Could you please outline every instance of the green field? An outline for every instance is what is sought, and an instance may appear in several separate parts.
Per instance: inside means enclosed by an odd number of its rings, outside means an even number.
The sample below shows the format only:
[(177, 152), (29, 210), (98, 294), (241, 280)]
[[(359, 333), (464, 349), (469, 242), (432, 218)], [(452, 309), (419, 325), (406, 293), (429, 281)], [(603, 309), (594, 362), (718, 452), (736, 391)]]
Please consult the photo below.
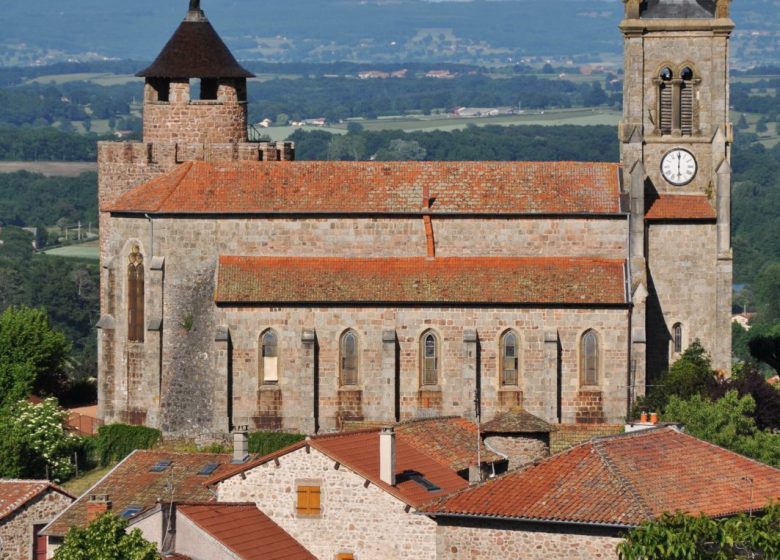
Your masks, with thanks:
[(67, 258), (75, 258), (93, 260), (99, 260), (99, 242), (95, 240), (85, 243), (52, 249), (44, 252), (48, 255), (57, 256)]
[(130, 82), (139, 81), (143, 80), (130, 75), (122, 75), (107, 73), (74, 73), (72, 74), (46, 75), (28, 81), (27, 83), (49, 84), (53, 83), (58, 84), (80, 81), (84, 81), (94, 83), (98, 85), (105, 86), (119, 85)]

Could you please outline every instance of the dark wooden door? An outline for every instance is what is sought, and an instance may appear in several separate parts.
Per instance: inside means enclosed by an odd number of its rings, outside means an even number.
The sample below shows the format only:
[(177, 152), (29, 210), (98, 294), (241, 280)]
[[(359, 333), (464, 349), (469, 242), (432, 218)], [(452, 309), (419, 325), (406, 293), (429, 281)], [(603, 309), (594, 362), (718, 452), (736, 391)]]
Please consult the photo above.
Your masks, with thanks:
[(39, 525), (34, 525), (33, 530), (33, 560), (46, 560), (47, 554), (47, 537), (39, 534), (45, 526), (45, 524), (41, 524)]

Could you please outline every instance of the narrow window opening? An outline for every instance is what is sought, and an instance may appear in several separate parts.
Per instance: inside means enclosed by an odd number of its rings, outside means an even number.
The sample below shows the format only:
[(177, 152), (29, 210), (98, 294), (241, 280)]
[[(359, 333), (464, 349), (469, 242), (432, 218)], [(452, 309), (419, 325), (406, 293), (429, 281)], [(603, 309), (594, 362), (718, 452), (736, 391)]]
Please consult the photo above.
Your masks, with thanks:
[(423, 366), (422, 385), (436, 385), (438, 381), (438, 342), (436, 337), (433, 333), (429, 333), (423, 336)]
[(665, 67), (661, 71), (659, 76), (660, 80), (659, 87), (659, 129), (662, 134), (671, 134), (673, 126), (673, 84), (672, 86), (673, 72), (669, 67)]
[(275, 331), (269, 330), (264, 333), (261, 338), (261, 369), (261, 379), (264, 384), (277, 384), (279, 379), (278, 362), (278, 339)]
[(694, 104), (694, 91), (693, 82), (694, 74), (691, 68), (685, 67), (681, 73), (682, 83), (680, 87), (680, 110), (681, 130), (682, 134), (689, 135), (693, 134), (694, 122), (693, 124)]
[(199, 100), (217, 100), (218, 94), (219, 83), (217, 79), (204, 79), (206, 78), (200, 80), (200, 93)]
[(132, 248), (129, 258), (128, 271), (128, 340), (132, 342), (144, 342), (144, 268), (143, 257), (137, 245)]
[(584, 334), (581, 343), (581, 355), (582, 383), (585, 385), (598, 385), (598, 380), (599, 359), (598, 340), (596, 335), (592, 330)]
[(508, 332), (503, 336), (501, 344), (501, 359), (502, 369), (501, 384), (504, 386), (518, 386), (518, 351), (517, 336), (512, 332)]
[(674, 325), (673, 330), (673, 351), (676, 355), (682, 352), (682, 327), (679, 323)]
[(346, 386), (353, 385), (357, 385), (358, 381), (358, 342), (356, 334), (352, 331), (348, 331), (342, 336), (341, 345), (341, 384)]
[(157, 102), (169, 102), (170, 92), (170, 80), (162, 78), (149, 78), (147, 83), (150, 87), (150, 92), (151, 94), (148, 101)]

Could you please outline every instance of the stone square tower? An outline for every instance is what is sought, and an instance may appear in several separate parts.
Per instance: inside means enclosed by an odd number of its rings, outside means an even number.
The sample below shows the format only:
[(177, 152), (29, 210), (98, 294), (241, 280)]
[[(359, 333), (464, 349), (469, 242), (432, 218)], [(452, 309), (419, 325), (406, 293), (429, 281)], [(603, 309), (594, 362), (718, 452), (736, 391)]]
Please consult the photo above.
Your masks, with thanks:
[[(625, 39), (624, 112), (620, 127), (621, 159), (627, 189), (630, 193), (631, 229), (630, 265), (635, 307), (632, 329), (632, 355), (635, 384), (651, 383), (692, 342), (698, 339), (712, 356), (714, 368), (730, 371), (731, 344), (730, 325), (732, 282), (732, 252), (730, 234), (730, 148), (733, 130), (729, 121), (729, 37), (734, 25), (729, 16), (729, 0), (625, 0), (625, 18), (620, 27)], [(641, 355), (646, 354), (646, 372), (641, 369)]]

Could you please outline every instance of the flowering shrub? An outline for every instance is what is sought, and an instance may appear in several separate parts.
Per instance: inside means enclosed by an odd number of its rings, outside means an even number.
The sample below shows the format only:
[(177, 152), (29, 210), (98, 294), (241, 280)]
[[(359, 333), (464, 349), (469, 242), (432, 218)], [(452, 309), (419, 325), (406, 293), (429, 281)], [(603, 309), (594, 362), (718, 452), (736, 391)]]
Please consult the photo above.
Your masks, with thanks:
[(48, 469), (49, 478), (56, 481), (66, 480), (74, 474), (74, 467), (70, 459), (71, 455), (77, 446), (79, 441), (77, 437), (67, 433), (64, 426), (68, 413), (60, 407), (56, 398), (49, 398), (38, 404), (32, 404), (26, 401), (22, 401), (17, 404), (8, 419), (11, 424), (11, 430), (14, 434)]

